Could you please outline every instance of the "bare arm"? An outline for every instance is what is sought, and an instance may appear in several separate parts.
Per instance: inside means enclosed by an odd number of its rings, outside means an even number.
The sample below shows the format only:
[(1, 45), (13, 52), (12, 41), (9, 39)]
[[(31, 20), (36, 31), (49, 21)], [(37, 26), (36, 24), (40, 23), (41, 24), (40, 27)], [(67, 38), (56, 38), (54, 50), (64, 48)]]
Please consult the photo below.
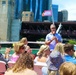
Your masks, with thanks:
[(9, 59), (9, 55), (11, 48), (6, 48), (5, 55), (5, 59)]
[(45, 44), (48, 45), (54, 40), (48, 40), (50, 41), (45, 41)]

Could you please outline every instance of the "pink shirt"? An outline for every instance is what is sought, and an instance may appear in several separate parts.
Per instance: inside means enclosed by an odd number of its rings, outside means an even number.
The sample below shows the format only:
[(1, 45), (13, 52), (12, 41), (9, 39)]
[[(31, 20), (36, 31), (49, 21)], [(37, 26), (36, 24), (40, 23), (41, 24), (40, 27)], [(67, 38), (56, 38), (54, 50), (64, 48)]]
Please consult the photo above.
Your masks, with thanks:
[(15, 62), (18, 60), (19, 56), (17, 54), (16, 56), (12, 56), (10, 59), (10, 61)]

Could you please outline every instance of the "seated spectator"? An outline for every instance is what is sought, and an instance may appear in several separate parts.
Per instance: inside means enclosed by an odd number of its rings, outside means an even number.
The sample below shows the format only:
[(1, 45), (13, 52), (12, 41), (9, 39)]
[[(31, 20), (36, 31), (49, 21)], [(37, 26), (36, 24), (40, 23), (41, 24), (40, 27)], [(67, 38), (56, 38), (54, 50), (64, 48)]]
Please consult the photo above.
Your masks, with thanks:
[(48, 45), (42, 45), (37, 53), (38, 56), (36, 57), (34, 61), (37, 62), (45, 62), (46, 64), (46, 61), (48, 57), (48, 56), (50, 53), (50, 49)]
[(70, 62), (65, 62), (60, 66), (59, 71), (59, 75), (76, 75), (76, 68), (75, 64), (74, 64)]
[(13, 49), (14, 47), (14, 54), (11, 56), (10, 61), (16, 62), (20, 55), (21, 54), (25, 52), (25, 50), (24, 43), (16, 42), (18, 43), (14, 43), (13, 47), (14, 45)]
[[(61, 57), (61, 60), (63, 60), (64, 61), (63, 55), (64, 56), (64, 45), (62, 43), (57, 43), (53, 51), (51, 52), (49, 57), (47, 61), (49, 62), (47, 63), (48, 67), (44, 67), (42, 68), (42, 73), (43, 73), (43, 75), (48, 75), (48, 69), (49, 67), (53, 68), (54, 65), (53, 65), (53, 63), (50, 63), (50, 62), (53, 62), (50, 60), (50, 56), (52, 56), (52, 57), (57, 54), (58, 51)], [(49, 75), (51, 74), (52, 75), (54, 74), (54, 75), (56, 75), (55, 73), (57, 73), (58, 70), (59, 69), (59, 67), (58, 68), (56, 72), (54, 68), (53, 70), (51, 69), (52, 71), (49, 71)], [(59, 59), (55, 57), (57, 60), (60, 60)], [(55, 63), (58, 62), (55, 60)], [(55, 54), (52, 56), (52, 54)], [(53, 74), (51, 72), (53, 72)], [(61, 61), (58, 61), (61, 62)], [(47, 70), (45, 71), (45, 70)], [(60, 66), (60, 65), (59, 66)], [(54, 71), (53, 71), (54, 70)]]
[(11, 48), (6, 48), (4, 56), (6, 60), (9, 60), (10, 59), (10, 55), (9, 54), (11, 50)]
[(62, 57), (60, 52), (55, 50), (51, 52), (49, 57), (47, 61), (48, 70), (48, 74), (46, 75), (58, 75), (58, 71), (60, 66), (64, 61), (63, 57)]
[[(7, 70), (8, 67), (8, 64), (7, 64), (9, 60), (9, 54), (11, 49), (10, 48), (6, 48), (4, 56), (0, 51), (0, 61), (4, 61), (6, 64), (5, 66)], [(0, 48), (1, 50), (1, 45)]]
[(25, 49), (26, 51), (30, 49), (30, 46), (28, 46), (28, 41), (26, 37), (22, 38), (19, 42), (22, 43), (24, 43)]
[(32, 58), (30, 55), (31, 54), (25, 53), (27, 54), (23, 53), (22, 56), (21, 54), (19, 58), (12, 68), (9, 68), (5, 73), (5, 75), (37, 75), (37, 73), (33, 70), (34, 66)]
[(25, 48), (25, 52), (30, 53), (30, 54), (34, 60), (35, 57), (35, 56), (36, 55), (32, 54), (32, 49), (31, 49), (29, 45), (28, 47), (28, 41), (26, 37), (23, 38), (18, 42), (23, 43), (24, 43)]
[[(47, 66), (46, 62), (50, 53), (50, 49), (48, 45), (41, 45), (39, 51), (38, 50), (37, 55), (34, 61), (35, 63), (35, 65), (37, 65), (41, 66), (41, 70), (43, 66), (45, 68), (45, 72), (47, 72)], [(42, 74), (42, 71), (41, 72)]]
[[(3, 61), (7, 63), (9, 60), (9, 56), (10, 48), (6, 48), (5, 53), (5, 55), (3, 55), (0, 51), (0, 61)], [(0, 48), (1, 50), (1, 46), (0, 44)]]
[(75, 49), (74, 51), (74, 45), (70, 44), (66, 44), (65, 43), (64, 48), (65, 53), (64, 58), (66, 62), (71, 62), (75, 64), (76, 64), (76, 59), (72, 56), (74, 56)]

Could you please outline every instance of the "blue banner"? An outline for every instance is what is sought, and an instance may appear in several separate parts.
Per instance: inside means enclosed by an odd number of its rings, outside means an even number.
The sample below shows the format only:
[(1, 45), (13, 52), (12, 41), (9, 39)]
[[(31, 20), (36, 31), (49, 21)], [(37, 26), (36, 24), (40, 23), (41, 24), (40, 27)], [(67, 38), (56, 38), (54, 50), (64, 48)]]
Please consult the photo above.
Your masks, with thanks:
[(36, 18), (38, 9), (38, 0), (36, 0), (36, 4), (35, 11), (35, 20), (36, 22)]
[(31, 13), (33, 11), (32, 8), (33, 10), (32, 5), (32, 0), (30, 0), (30, 9)]
[(43, 0), (40, 0), (40, 7), (39, 18), (41, 22), (42, 20), (42, 4)]

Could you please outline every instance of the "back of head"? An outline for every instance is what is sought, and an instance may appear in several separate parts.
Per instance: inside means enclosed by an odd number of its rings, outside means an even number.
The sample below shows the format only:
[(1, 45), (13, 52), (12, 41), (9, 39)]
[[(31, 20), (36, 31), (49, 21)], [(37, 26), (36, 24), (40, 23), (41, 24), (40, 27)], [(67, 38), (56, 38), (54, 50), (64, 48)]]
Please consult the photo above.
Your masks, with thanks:
[(74, 48), (74, 45), (72, 44), (65, 44), (64, 47), (65, 54), (66, 53), (70, 51)]
[(15, 64), (12, 68), (13, 72), (18, 72), (22, 71), (27, 68), (29, 69), (33, 69), (34, 65), (33, 64), (33, 60), (30, 54), (28, 53), (23, 53), (19, 58)]
[(41, 45), (41, 46), (38, 52), (37, 51), (37, 55), (42, 55), (44, 52), (45, 51), (49, 49), (49, 46), (47, 45)]
[(64, 47), (62, 43), (57, 43), (54, 49), (54, 50), (58, 50), (60, 53), (64, 54)]
[(60, 66), (59, 71), (59, 75), (76, 75), (76, 70), (75, 72), (76, 68), (75, 64), (74, 64), (70, 62), (65, 62)]

